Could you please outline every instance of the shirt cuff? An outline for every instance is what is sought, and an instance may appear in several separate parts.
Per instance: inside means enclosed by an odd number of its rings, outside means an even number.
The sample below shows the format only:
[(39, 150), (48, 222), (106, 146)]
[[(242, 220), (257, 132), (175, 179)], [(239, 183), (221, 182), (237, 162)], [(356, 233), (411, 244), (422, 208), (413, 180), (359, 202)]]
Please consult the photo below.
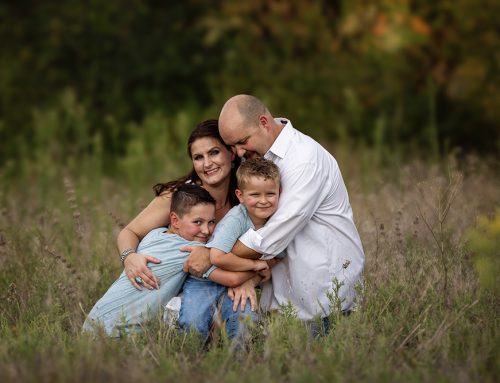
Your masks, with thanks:
[(276, 258), (281, 259), (285, 258), (285, 257), (287, 254), (285, 250), (280, 253), (276, 255), (272, 254), (264, 254), (258, 259), (263, 260), (268, 260)]
[(203, 279), (208, 279), (211, 273), (216, 269), (218, 268), (214, 265), (211, 265), (210, 267), (202, 276)]

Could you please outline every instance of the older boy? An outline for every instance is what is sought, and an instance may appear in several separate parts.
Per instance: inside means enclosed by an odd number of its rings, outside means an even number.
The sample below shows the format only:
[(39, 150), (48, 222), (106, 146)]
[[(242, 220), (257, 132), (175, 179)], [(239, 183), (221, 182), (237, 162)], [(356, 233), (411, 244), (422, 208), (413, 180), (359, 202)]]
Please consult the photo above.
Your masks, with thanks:
[[(137, 290), (130, 283), (124, 271), (91, 310), (83, 326), (83, 330), (90, 331), (97, 325), (102, 325), (106, 333), (110, 336), (120, 336), (122, 332), (127, 332), (140, 330), (143, 322), (156, 316), (160, 308), (180, 291), (187, 275), (182, 269), (187, 254), (178, 249), (183, 246), (203, 246), (211, 236), (215, 226), (215, 201), (206, 190), (197, 185), (191, 184), (181, 185), (173, 194), (172, 199), (170, 217), (170, 227), (156, 229), (147, 234), (139, 244), (138, 251), (153, 255), (161, 260), (161, 264), (150, 264), (151, 268), (161, 281), (160, 289), (156, 290)], [(240, 280), (234, 280), (234, 275), (232, 283), (241, 283), (253, 275), (239, 272)], [(219, 273), (219, 283), (227, 283), (227, 274)]]
[[(280, 177), (278, 169), (274, 163), (263, 158), (257, 158), (242, 163), (236, 173), (238, 184), (236, 194), (241, 204), (233, 207), (219, 223), (212, 237), (206, 245), (210, 250), (210, 258), (213, 265), (204, 275), (205, 280), (191, 276), (186, 280), (183, 290), (183, 296), (179, 320), (182, 328), (193, 328), (206, 337), (213, 321), (213, 317), (218, 300), (223, 297), (222, 311), (227, 310), (229, 305), (233, 306), (226, 293), (226, 287), (206, 280), (217, 281), (219, 275), (231, 271), (257, 271), (269, 269), (269, 264), (265, 261), (240, 258), (230, 253), (233, 246), (241, 235), (251, 228), (256, 229), (262, 227), (269, 218), (277, 209), (280, 190)], [(255, 309), (255, 299), (251, 297), (251, 305), (246, 305), (246, 300), (241, 305), (241, 311), (247, 313), (250, 308)], [(255, 286), (262, 281), (262, 276), (256, 274), (247, 282)], [(229, 325), (242, 326), (241, 321)], [(236, 311), (236, 306), (231, 308)]]

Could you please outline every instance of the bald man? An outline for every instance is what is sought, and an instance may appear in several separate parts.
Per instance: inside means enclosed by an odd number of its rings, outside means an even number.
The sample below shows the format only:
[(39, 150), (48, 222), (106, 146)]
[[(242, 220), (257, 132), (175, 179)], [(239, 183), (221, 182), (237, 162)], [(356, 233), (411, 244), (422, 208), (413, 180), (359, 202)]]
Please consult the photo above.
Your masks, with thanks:
[(355, 296), (355, 286), (360, 282), (364, 264), (364, 255), (359, 235), (355, 226), (346, 188), (337, 163), (333, 156), (312, 138), (294, 129), (290, 121), (283, 118), (274, 119), (268, 109), (258, 98), (248, 95), (238, 95), (229, 99), (222, 108), (219, 119), (219, 130), (224, 141), (231, 146), (240, 157), (249, 158), (261, 156), (273, 161), (279, 167), (282, 179), (282, 189), (278, 210), (260, 230), (248, 230), (240, 239), (232, 251), (241, 257), (269, 259), (287, 249), (287, 258), (272, 269), (272, 282), (264, 286), (261, 299), (261, 307), (267, 310), (277, 310), (282, 305), (292, 304), (302, 320), (328, 317), (334, 303), (329, 293), (337, 294), (343, 311), (347, 312), (352, 308)]

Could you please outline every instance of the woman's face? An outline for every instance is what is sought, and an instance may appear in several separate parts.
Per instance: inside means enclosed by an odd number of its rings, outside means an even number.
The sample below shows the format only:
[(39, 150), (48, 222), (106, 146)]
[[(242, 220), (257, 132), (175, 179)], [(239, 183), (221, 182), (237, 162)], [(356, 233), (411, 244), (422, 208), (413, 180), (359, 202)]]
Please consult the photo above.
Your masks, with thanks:
[(211, 137), (204, 137), (198, 139), (191, 144), (191, 158), (193, 163), (194, 169), (204, 185), (215, 185), (226, 180), (230, 174), (232, 161), (234, 158), (234, 154), (223, 145), (218, 139)]

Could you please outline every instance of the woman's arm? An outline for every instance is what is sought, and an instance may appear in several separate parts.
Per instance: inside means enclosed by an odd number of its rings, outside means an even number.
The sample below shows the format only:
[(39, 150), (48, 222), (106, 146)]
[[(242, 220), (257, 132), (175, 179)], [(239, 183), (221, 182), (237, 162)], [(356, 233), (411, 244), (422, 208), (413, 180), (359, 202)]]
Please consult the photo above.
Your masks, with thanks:
[(269, 268), (268, 264), (264, 261), (258, 260), (252, 260), (238, 257), (234, 254), (230, 253), (226, 253), (220, 249), (214, 248), (210, 248), (210, 260), (212, 264), (222, 269), (229, 271), (256, 271), (265, 270)]
[[(119, 234), (117, 238), (117, 246), (120, 254), (127, 249), (136, 249), (141, 239), (151, 230), (168, 225), (171, 200), (171, 193), (166, 193), (154, 198), (151, 203), (132, 220)], [(139, 290), (143, 288), (134, 280), (137, 276), (142, 277), (144, 287), (151, 289), (159, 287), (159, 281), (147, 266), (147, 262), (156, 263), (161, 263), (158, 259), (145, 254), (141, 254), (134, 252), (127, 256), (124, 261), (125, 272), (132, 284)]]

